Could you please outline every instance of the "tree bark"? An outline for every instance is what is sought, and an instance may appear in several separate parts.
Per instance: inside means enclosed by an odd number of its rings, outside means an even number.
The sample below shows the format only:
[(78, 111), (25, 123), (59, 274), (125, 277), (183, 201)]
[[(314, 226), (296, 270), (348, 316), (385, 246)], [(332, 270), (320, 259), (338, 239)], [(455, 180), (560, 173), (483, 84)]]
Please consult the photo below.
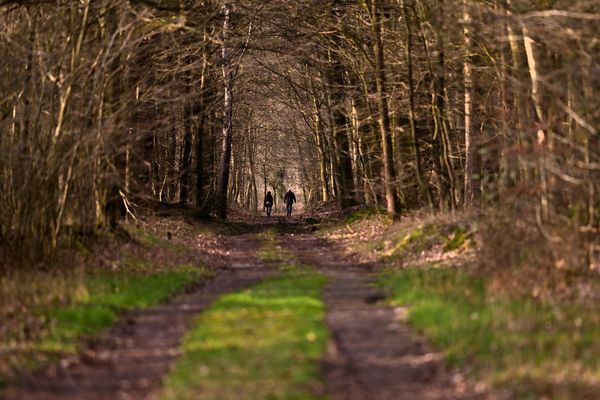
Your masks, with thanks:
[(406, 38), (405, 51), (407, 70), (408, 96), (409, 110), (408, 109), (409, 126), (411, 137), (411, 142), (415, 163), (415, 172), (418, 185), (422, 195), (427, 199), (428, 205), (433, 212), (434, 206), (433, 196), (429, 184), (424, 177), (421, 156), (420, 147), (416, 133), (415, 112), (415, 101), (413, 71), (412, 54), (413, 48), (412, 44), (413, 36), (411, 24), (408, 11), (404, 0), (400, 0), (400, 5), (402, 9), (402, 14), (404, 19), (406, 31)]
[(187, 104), (184, 109), (183, 122), (184, 135), (183, 140), (183, 147), (181, 165), (179, 180), (179, 203), (182, 205), (187, 205), (189, 194), (190, 170), (192, 150), (192, 142), (193, 138), (192, 127), (192, 104)]
[(223, 11), (224, 17), (223, 21), (222, 46), (221, 50), (222, 54), (222, 71), (224, 83), (224, 101), (223, 124), (221, 154), (218, 171), (216, 195), (215, 210), (219, 217), (225, 218), (227, 213), (227, 199), (230, 170), (232, 146), (233, 130), (233, 88), (234, 82), (232, 62), (231, 39), (231, 16), (233, 5), (229, 0), (223, 6)]
[(389, 110), (389, 95), (387, 89), (387, 83), (385, 69), (384, 47), (380, 15), (380, 11), (379, 0), (369, 0), (369, 4), (372, 30), (373, 34), (375, 59), (375, 75), (377, 91), (378, 120), (380, 131), (383, 154), (384, 183), (387, 208), (388, 213), (394, 218), (398, 218), (400, 214), (398, 197), (396, 187), (396, 173), (394, 165), (392, 135), (390, 127)]
[(433, 25), (437, 53), (434, 60), (430, 51), (430, 44), (424, 34), (422, 34), (423, 45), (426, 53), (428, 69), (432, 77), (431, 105), (434, 128), (432, 139), (432, 151), (433, 165), (438, 183), (439, 197), (438, 201), (440, 209), (448, 209), (454, 212), (456, 201), (456, 182), (451, 154), (451, 147), (449, 137), (449, 130), (446, 112), (446, 89), (445, 66), (445, 39), (443, 34), (445, 27), (445, 12), (443, 0), (437, 0), (437, 13), (436, 13)]
[[(331, 117), (331, 125), (332, 137), (335, 145), (336, 167), (338, 174), (335, 176), (336, 180), (336, 193), (339, 203), (342, 208), (347, 208), (356, 204), (355, 198), (352, 165), (347, 127), (347, 117), (344, 108), (345, 93), (344, 89), (345, 81), (344, 77), (345, 73), (344, 69), (338, 54), (330, 51), (328, 55), (329, 60), (329, 73), (327, 79)], [(337, 33), (334, 39), (339, 43), (341, 39)]]
[(315, 142), (316, 142), (319, 159), (319, 173), (322, 197), (322, 201), (327, 202), (329, 199), (329, 188), (327, 172), (327, 152), (325, 146), (324, 132), (320, 106), (313, 80), (311, 78), (310, 85), (314, 117), (315, 133)]
[(478, 150), (479, 139), (478, 137), (475, 110), (475, 96), (473, 72), (471, 60), (472, 46), (472, 23), (467, 0), (463, 0), (463, 23), (464, 51), (465, 51), (463, 65), (464, 89), (464, 124), (465, 146), (464, 190), (464, 206), (466, 207), (478, 205), (480, 194), (479, 173)]
[[(520, 39), (510, 21), (506, 27), (508, 35), (511, 58), (511, 70), (513, 71), (511, 75), (512, 88), (512, 108), (516, 114), (513, 118), (516, 128), (517, 133), (516, 137), (517, 153), (516, 159), (517, 161), (515, 178), (525, 182), (528, 178), (528, 168), (522, 156), (524, 152), (526, 140), (523, 133), (528, 129), (528, 121), (530, 120), (528, 103), (525, 98), (525, 87), (524, 82), (527, 81), (524, 57), (524, 51)], [(507, 7), (506, 14), (509, 18), (512, 15), (510, 10)], [(511, 1), (507, 0), (507, 4), (511, 6)]]
[(547, 157), (546, 150), (547, 136), (549, 132), (545, 129), (546, 120), (545, 116), (539, 77), (538, 62), (534, 46), (534, 41), (529, 32), (526, 26), (522, 25), (523, 40), (531, 84), (531, 90), (530, 94), (535, 112), (535, 117), (537, 128), (537, 145), (541, 155), (538, 160), (538, 169), (540, 180), (540, 199), (541, 215), (544, 221), (549, 218), (549, 200), (547, 170)]

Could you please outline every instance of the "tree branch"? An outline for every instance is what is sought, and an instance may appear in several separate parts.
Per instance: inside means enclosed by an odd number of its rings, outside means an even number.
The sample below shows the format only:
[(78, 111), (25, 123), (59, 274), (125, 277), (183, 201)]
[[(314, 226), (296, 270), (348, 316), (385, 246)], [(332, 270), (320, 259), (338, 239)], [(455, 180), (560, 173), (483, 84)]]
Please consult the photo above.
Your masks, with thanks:
[(162, 1), (164, 0), (130, 0), (130, 4), (141, 4), (159, 11), (179, 12), (188, 10), (192, 8), (191, 6), (187, 5), (182, 6), (179, 2), (174, 1), (170, 0)]

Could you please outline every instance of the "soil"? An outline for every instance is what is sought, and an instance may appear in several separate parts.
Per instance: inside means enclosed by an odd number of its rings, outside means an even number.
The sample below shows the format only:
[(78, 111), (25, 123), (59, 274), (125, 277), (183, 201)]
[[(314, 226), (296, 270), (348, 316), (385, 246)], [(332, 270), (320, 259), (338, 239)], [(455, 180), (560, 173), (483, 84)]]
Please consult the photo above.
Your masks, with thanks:
[[(466, 384), (461, 375), (446, 369), (442, 355), (434, 350), (423, 337), (410, 329), (402, 320), (406, 310), (383, 305), (385, 294), (374, 285), (376, 264), (365, 264), (337, 250), (332, 243), (303, 232), (299, 219), (255, 218), (244, 221), (254, 233), (275, 223), (288, 233), (280, 237), (282, 245), (296, 254), (299, 260), (315, 266), (331, 279), (324, 292), (327, 314), (326, 321), (331, 333), (331, 339), (322, 367), (327, 393), (330, 398), (342, 400), (375, 399), (379, 400), (488, 399), (493, 398), (481, 387)], [(189, 292), (175, 297), (168, 304), (127, 313), (116, 327), (108, 330), (100, 337), (87, 343), (79, 354), (22, 378), (17, 384), (7, 387), (0, 395), (3, 400), (42, 400), (74, 399), (81, 400), (154, 399), (162, 378), (178, 355), (178, 346), (193, 317), (204, 310), (221, 295), (243, 289), (277, 273), (269, 264), (257, 259), (255, 255), (260, 243), (252, 233), (241, 233), (211, 239), (211, 257), (203, 257), (213, 269), (215, 277), (200, 283)], [(193, 251), (205, 252), (206, 239), (196, 234), (177, 237)]]
[(7, 387), (0, 395), (3, 400), (124, 400), (153, 399), (160, 387), (161, 380), (178, 354), (178, 347), (194, 316), (203, 311), (222, 295), (249, 287), (277, 273), (253, 256), (260, 243), (246, 235), (240, 235), (238, 239), (231, 237), (227, 239), (230, 250), (224, 250), (221, 259), (229, 267), (216, 269), (214, 278), (200, 282), (187, 292), (175, 297), (165, 305), (128, 312), (117, 326), (107, 331), (100, 337), (87, 342), (78, 355), (66, 358), (57, 363), (28, 376), (23, 376), (17, 384)]
[(335, 249), (332, 244), (309, 235), (288, 235), (285, 241), (286, 247), (295, 252), (300, 260), (315, 266), (331, 280), (325, 289), (324, 297), (327, 313), (326, 321), (331, 334), (331, 340), (322, 366), (328, 393), (333, 399), (346, 400), (376, 399), (381, 400), (476, 400), (493, 399), (483, 386), (468, 384), (459, 373), (450, 371), (446, 366), (442, 354), (434, 350), (424, 338), (409, 328), (402, 320), (406, 315), (406, 309), (382, 305), (386, 296), (375, 284), (373, 273), (376, 266), (372, 264), (357, 264)]

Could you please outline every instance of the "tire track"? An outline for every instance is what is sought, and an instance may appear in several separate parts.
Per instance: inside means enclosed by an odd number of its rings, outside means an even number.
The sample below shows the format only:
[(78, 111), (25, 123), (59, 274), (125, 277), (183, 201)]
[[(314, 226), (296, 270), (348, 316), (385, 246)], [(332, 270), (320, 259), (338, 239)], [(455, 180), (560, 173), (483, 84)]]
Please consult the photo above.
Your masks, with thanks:
[(311, 235), (290, 235), (283, 242), (286, 247), (295, 252), (300, 260), (315, 266), (331, 280), (323, 293), (327, 312), (326, 322), (331, 333), (327, 354), (322, 366), (329, 395), (335, 400), (364, 400), (368, 399), (387, 400), (481, 400), (493, 398), (489, 394), (474, 390), (472, 386), (465, 384), (460, 376), (452, 373), (446, 368), (442, 354), (434, 350), (423, 337), (417, 334), (399, 319), (395, 308), (376, 304), (386, 296), (374, 286), (375, 279), (372, 265), (353, 265), (340, 253), (335, 251), (330, 244)]
[(222, 295), (248, 288), (267, 278), (274, 276), (277, 272), (266, 263), (255, 258), (254, 253), (261, 243), (256, 239), (250, 240), (248, 235), (240, 235), (239, 242), (234, 236), (228, 240), (228, 246), (233, 246), (230, 255), (221, 261), (230, 267), (214, 270), (216, 277), (200, 282), (192, 291), (176, 296), (166, 304), (148, 308), (130, 311), (114, 326), (95, 339), (88, 341), (81, 352), (31, 374), (23, 376), (13, 384), (0, 391), (0, 399), (8, 400), (146, 400), (155, 398), (163, 377), (179, 354), (179, 344), (195, 316), (205, 310)]

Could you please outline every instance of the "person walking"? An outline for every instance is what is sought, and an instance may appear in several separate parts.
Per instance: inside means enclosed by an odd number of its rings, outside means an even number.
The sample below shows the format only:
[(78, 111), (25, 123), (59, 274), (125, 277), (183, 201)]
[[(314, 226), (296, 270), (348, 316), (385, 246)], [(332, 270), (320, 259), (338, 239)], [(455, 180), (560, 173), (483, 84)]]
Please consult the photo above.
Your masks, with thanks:
[(264, 205), (263, 209), (266, 210), (267, 216), (270, 216), (272, 211), (272, 208), (274, 201), (273, 197), (270, 191), (268, 191), (265, 196), (264, 201)]
[(284, 203), (286, 207), (287, 212), (287, 216), (291, 216), (292, 212), (293, 204), (294, 203), (296, 202), (296, 198), (294, 193), (293, 193), (291, 189), (289, 189), (289, 191), (285, 193), (284, 199)]

